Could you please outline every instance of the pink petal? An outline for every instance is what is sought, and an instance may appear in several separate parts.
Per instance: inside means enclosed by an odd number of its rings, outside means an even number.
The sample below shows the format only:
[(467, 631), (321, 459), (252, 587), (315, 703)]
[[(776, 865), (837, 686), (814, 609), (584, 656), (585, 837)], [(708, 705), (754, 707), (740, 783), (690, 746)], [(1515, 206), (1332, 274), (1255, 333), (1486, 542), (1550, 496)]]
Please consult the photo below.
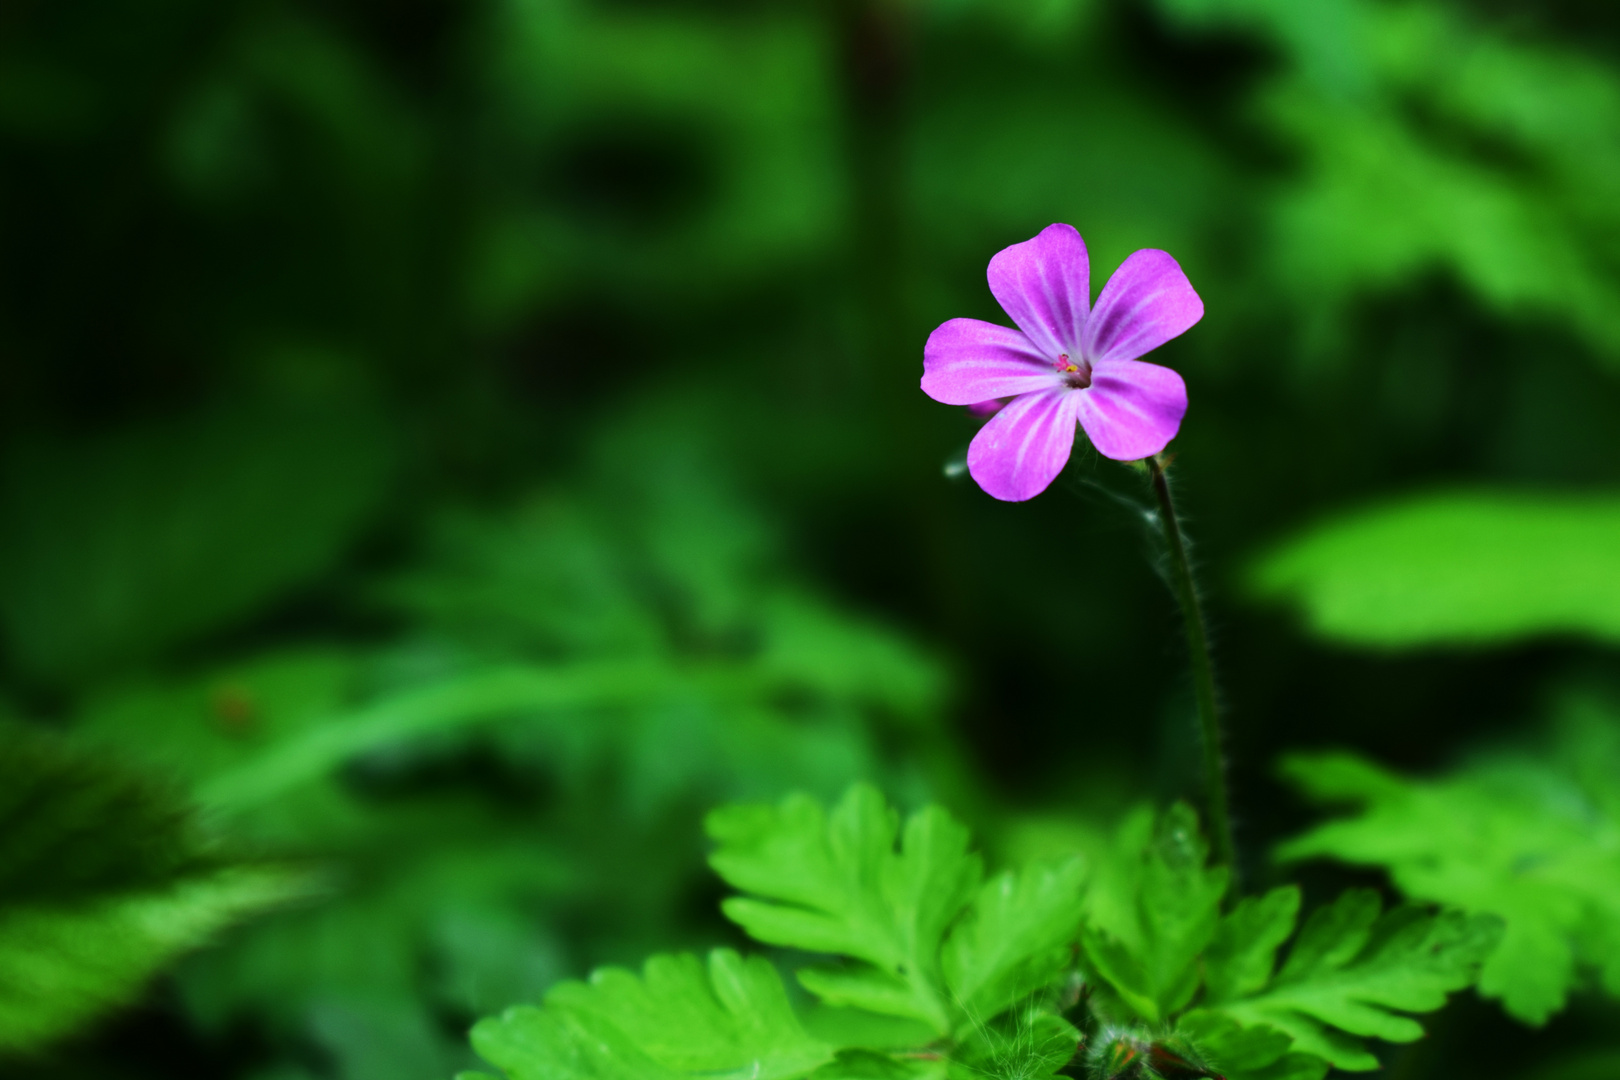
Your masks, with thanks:
[(1133, 360), (1112, 360), (1097, 365), (1090, 389), (1079, 393), (1078, 421), (1099, 453), (1109, 458), (1122, 461), (1139, 460), (1157, 453), (1176, 435), (1187, 408), (1187, 394), (1182, 376), (1167, 367)]
[(1074, 442), (1076, 409), (1084, 394), (1064, 387), (1018, 397), (988, 421), (970, 444), (967, 456), (968, 471), (983, 490), (994, 497), (1005, 501), (1025, 501), (1044, 491), (1066, 464)]
[(1048, 359), (1038, 353), (1024, 334), (1012, 329), (974, 319), (960, 318), (945, 322), (931, 334), (925, 346), (925, 370), (920, 387), (934, 400), (951, 405), (974, 405), (994, 398), (1008, 397), (1062, 385), (1062, 379)]
[(1161, 250), (1143, 249), (1128, 257), (1106, 284), (1085, 327), (1084, 355), (1094, 364), (1112, 360), (1133, 360), (1183, 333), (1203, 317), (1204, 306), (1175, 259)]
[(1000, 411), (1009, 402), (1005, 399), (992, 399), (987, 401), (977, 403), (967, 406), (968, 413), (974, 417), (986, 418)]
[(1029, 241), (1010, 246), (993, 257), (988, 268), (989, 287), (1002, 308), (1048, 358), (1055, 361), (1062, 353), (1079, 357), (1089, 304), (1089, 257), (1081, 235), (1070, 225), (1053, 223)]

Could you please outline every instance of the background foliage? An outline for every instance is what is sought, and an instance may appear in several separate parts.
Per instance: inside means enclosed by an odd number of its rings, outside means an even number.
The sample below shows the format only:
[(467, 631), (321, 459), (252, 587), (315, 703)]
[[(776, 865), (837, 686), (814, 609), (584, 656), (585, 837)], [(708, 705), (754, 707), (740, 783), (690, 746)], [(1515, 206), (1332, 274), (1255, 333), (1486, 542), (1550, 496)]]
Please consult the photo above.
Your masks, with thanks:
[[(944, 801), (1006, 855), (1092, 854), (1132, 802), (1193, 791), (1196, 756), (1171, 607), (1128, 517), (1084, 486), (1012, 508), (939, 476), (974, 427), (915, 390), (921, 340), (948, 316), (1000, 317), (983, 284), (987, 256), (1057, 220), (1082, 229), (1101, 277), (1136, 247), (1170, 249), (1206, 300), (1209, 317), (1162, 353), (1192, 388), (1176, 470), (1217, 620), (1246, 878), (1257, 891), (1299, 873), (1311, 907), (1355, 884), (1495, 915), (1548, 978), (1535, 992), (1508, 993), (1509, 952), (1411, 1048), (1381, 1052), (1400, 1074), (1565, 1079), (1614, 1073), (1614, 792), (1589, 767), (1612, 751), (1620, 542), (1620, 15), (1583, 0), (470, 0), (22, 3), (0, 7), (0, 687), (7, 716), (0, 803), (0, 1052), (16, 1074), (416, 1080), (467, 1064), (471, 1021), (601, 963), (636, 964), (651, 950), (740, 944), (701, 865), (706, 808), (872, 779), (903, 806)], [(1130, 478), (1083, 452), (1074, 476), (1129, 490)], [(50, 939), (120, 942), (86, 967)], [(1359, 815), (1326, 823), (1292, 785)]]

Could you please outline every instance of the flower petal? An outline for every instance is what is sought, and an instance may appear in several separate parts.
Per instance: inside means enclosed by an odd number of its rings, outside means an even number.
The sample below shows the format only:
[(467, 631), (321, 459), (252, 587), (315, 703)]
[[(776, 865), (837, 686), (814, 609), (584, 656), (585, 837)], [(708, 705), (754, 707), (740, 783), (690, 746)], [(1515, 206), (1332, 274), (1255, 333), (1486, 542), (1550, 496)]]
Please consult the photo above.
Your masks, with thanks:
[(1003, 249), (991, 259), (988, 270), (989, 287), (1002, 308), (1048, 358), (1055, 361), (1061, 354), (1079, 354), (1089, 303), (1089, 257), (1081, 235), (1070, 225), (1053, 223), (1032, 239)]
[(1074, 442), (1076, 409), (1082, 393), (1064, 387), (1018, 397), (988, 421), (969, 445), (967, 462), (970, 473), (981, 488), (994, 497), (1005, 501), (1024, 501), (1044, 491), (1066, 464)]
[(1133, 360), (1183, 333), (1203, 317), (1204, 305), (1176, 261), (1164, 251), (1143, 249), (1128, 257), (1106, 284), (1085, 327), (1084, 356), (1094, 364), (1114, 360)]
[(920, 387), (934, 400), (951, 405), (972, 405), (995, 398), (1012, 396), (1062, 385), (1062, 379), (1049, 360), (1040, 354), (1025, 335), (1012, 329), (974, 319), (960, 318), (945, 322), (931, 334), (925, 346), (925, 370)]
[(1131, 360), (1115, 360), (1098, 365), (1090, 389), (1078, 393), (1078, 421), (1097, 450), (1105, 457), (1122, 461), (1139, 460), (1160, 452), (1177, 433), (1188, 404), (1185, 384), (1179, 373), (1159, 365)]

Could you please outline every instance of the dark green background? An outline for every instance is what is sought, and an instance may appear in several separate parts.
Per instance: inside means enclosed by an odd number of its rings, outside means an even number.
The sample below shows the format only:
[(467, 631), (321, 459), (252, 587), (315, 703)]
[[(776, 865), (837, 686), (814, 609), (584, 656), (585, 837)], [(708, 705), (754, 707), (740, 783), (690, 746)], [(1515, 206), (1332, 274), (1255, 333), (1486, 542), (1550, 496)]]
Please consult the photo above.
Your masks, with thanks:
[[(9, 2), (0, 7), (0, 622), (4, 694), (17, 716), (73, 729), (101, 700), (152, 680), (189, 680), (290, 647), (361, 649), (409, 637), (434, 616), (376, 598), (428, 561), (445, 514), (498, 515), (541, 488), (587, 501), (606, 544), (650, 521), (644, 503), (686, 503), (683, 460), (727, 489), (748, 517), (699, 516), (682, 543), (712, 556), (769, 532), (775, 564), (826, 602), (894, 627), (936, 657), (950, 685), (922, 723), (878, 738), (883, 761), (959, 807), (986, 827), (1031, 815), (1104, 817), (1136, 798), (1197, 794), (1197, 749), (1174, 609), (1142, 532), (1109, 501), (1063, 480), (1031, 504), (1005, 505), (941, 474), (975, 424), (918, 391), (922, 342), (939, 321), (964, 315), (1004, 321), (983, 281), (989, 256), (1056, 220), (1075, 224), (1091, 246), (1095, 290), (1132, 249), (1160, 246), (1177, 257), (1207, 304), (1204, 322), (1151, 357), (1184, 373), (1191, 397), (1174, 468), (1205, 586), (1228, 711), (1238, 831), (1252, 875), (1267, 878), (1266, 846), (1309, 819), (1271, 772), (1281, 750), (1347, 744), (1399, 767), (1439, 767), (1468, 743), (1522, 729), (1558, 681), (1612, 672), (1612, 652), (1563, 638), (1483, 651), (1361, 652), (1311, 642), (1294, 617), (1247, 595), (1247, 567), (1267, 546), (1330, 510), (1445, 484), (1601, 489), (1620, 477), (1620, 15), (1600, 2), (1300, 0), (441, 0)], [(268, 1006), (208, 1023), (161, 985), (143, 1011), (64, 1050), (60, 1069), (113, 1060), (130, 1075), (379, 1078)], [(646, 927), (576, 931), (558, 974), (635, 951), (675, 925), (696, 941), (722, 934), (705, 885), (680, 885), (658, 914), (601, 911)], [(1484, 1006), (1466, 1006), (1446, 1042), (1472, 1076), (1519, 1076), (1546, 1048)], [(506, 767), (457, 750), (441, 768), (404, 769), (398, 790), (486, 789)], [(734, 788), (682, 788), (676, 879), (699, 878), (696, 808)], [(1135, 477), (1080, 446), (1071, 474), (1140, 495)], [(581, 811), (553, 827), (583, 839), (617, 811)], [(639, 581), (647, 556), (629, 551), (623, 573)], [(448, 1041), (465, 1014), (438, 1013)], [(1411, 1075), (1457, 1075), (1429, 1061)]]

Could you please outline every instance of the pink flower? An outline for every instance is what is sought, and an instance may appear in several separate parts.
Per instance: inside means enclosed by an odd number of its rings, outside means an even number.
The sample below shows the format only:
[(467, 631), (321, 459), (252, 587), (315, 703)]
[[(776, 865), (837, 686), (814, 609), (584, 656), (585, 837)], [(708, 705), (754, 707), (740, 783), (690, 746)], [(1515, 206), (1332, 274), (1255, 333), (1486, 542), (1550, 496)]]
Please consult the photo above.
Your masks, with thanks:
[(1136, 359), (1186, 331), (1203, 316), (1203, 304), (1176, 261), (1162, 250), (1135, 251), (1110, 278), (1090, 311), (1089, 260), (1082, 238), (1072, 226), (1053, 223), (1033, 239), (1004, 249), (991, 259), (987, 273), (991, 292), (1019, 330), (963, 317), (938, 326), (926, 343), (921, 387), (931, 398), (949, 405), (981, 406), (1001, 397), (1012, 399), (991, 417), (971, 443), (967, 457), (969, 473), (986, 492), (998, 499), (1022, 502), (1044, 491), (1070, 457), (1077, 421), (1101, 455), (1118, 460), (1137, 460), (1158, 453), (1176, 434), (1187, 407), (1186, 385), (1175, 371)]

